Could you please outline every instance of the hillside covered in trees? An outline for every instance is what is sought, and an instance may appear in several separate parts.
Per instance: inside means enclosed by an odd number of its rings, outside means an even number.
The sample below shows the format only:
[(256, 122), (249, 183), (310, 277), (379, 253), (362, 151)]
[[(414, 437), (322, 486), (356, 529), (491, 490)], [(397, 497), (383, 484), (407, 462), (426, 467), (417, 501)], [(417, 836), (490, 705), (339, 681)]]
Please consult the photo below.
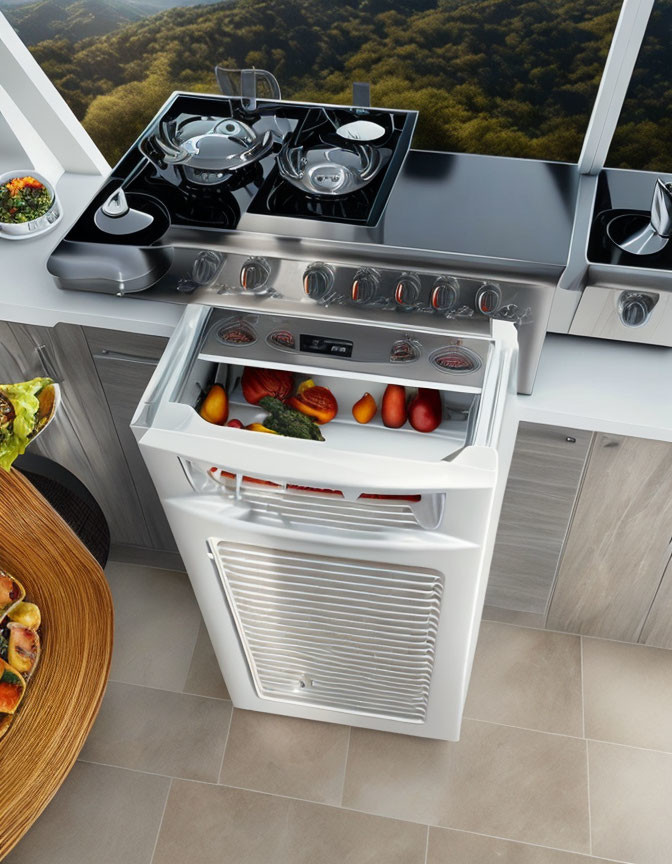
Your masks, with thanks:
[[(117, 160), (173, 89), (215, 92), (213, 68), (216, 63), (231, 67), (254, 66), (271, 70), (280, 81), (285, 96), (313, 101), (350, 102), (352, 80), (372, 82), (374, 104), (420, 110), (415, 147), (574, 161), (578, 156), (620, 6), (618, 0), (273, 0), (236, 0), (224, 3), (168, 10), (99, 36), (76, 40), (72, 30), (31, 46), (35, 55), (111, 162)], [(659, 3), (646, 47), (646, 70), (638, 70), (609, 164), (672, 170), (672, 115), (669, 110), (672, 81), (665, 58), (664, 34), (672, 32), (672, 3)]]

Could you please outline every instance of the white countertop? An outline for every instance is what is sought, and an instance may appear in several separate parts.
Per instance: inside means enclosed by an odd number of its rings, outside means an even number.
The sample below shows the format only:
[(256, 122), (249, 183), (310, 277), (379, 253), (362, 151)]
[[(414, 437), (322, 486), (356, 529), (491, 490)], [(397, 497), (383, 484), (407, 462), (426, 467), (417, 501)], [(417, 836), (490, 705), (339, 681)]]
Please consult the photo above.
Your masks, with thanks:
[(668, 441), (672, 441), (672, 349), (668, 348), (556, 334), (547, 334), (532, 396), (517, 396), (520, 420)]
[[(549, 334), (546, 339), (532, 396), (517, 396), (520, 419), (525, 421), (655, 439), (672, 441), (672, 349), (553, 334)], [(145, 299), (60, 290), (44, 267), (48, 256), (102, 183), (101, 176), (65, 174), (57, 187), (66, 216), (55, 230), (43, 237), (27, 241), (0, 241), (0, 260), (3, 278), (0, 282), (0, 320), (49, 326), (62, 322), (154, 335), (170, 336), (182, 313), (184, 305)]]

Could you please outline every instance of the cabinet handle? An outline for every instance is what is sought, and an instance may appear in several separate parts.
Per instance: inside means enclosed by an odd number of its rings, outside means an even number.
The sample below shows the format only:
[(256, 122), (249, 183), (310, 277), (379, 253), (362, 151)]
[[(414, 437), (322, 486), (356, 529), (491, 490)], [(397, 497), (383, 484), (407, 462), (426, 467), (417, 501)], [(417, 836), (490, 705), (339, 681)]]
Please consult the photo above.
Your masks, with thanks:
[(51, 378), (56, 383), (61, 383), (65, 380), (58, 370), (51, 357), (49, 350), (45, 344), (36, 345), (36, 351), (38, 355), (44, 376)]
[(159, 360), (143, 356), (107, 349), (100, 349), (102, 350), (94, 355), (94, 359), (109, 359), (154, 366), (158, 365)]

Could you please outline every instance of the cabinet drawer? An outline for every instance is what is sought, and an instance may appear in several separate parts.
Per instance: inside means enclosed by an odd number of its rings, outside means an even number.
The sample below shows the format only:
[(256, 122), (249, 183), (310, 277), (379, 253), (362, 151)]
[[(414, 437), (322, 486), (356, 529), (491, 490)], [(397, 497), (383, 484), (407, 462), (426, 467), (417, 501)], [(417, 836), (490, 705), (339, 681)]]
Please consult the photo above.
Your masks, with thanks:
[(94, 360), (109, 359), (139, 363), (157, 364), (167, 344), (167, 339), (163, 337), (109, 330), (101, 328), (85, 328), (86, 337)]

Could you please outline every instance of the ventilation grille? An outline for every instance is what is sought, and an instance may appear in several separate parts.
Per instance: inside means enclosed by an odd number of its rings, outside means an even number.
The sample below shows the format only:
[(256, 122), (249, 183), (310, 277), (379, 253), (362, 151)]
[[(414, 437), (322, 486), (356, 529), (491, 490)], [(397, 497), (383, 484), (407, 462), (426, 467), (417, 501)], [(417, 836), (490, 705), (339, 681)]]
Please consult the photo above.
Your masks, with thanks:
[(444, 512), (445, 494), (359, 492), (356, 498), (346, 498), (343, 491), (300, 485), (287, 481), (286, 484), (240, 474), (189, 460), (181, 460), (186, 474), (194, 489), (200, 494), (218, 492), (239, 508), (236, 516), (250, 522), (278, 527), (286, 527), (320, 533), (346, 532), (350, 537), (354, 531), (361, 532), (408, 532), (436, 531)]
[(434, 659), (442, 584), (441, 574), (434, 570), (297, 553), (214, 540), (209, 541), (237, 624), (259, 697), (301, 703), (337, 710), (350, 711), (419, 722), (425, 718)]
[(335, 495), (283, 490), (252, 488), (243, 486), (239, 498), (250, 507), (255, 516), (261, 519), (289, 522), (298, 525), (308, 525), (337, 530), (350, 531), (354, 530), (374, 531), (382, 529), (418, 529), (419, 525), (411, 508), (407, 503), (381, 500), (367, 500), (349, 501)]

